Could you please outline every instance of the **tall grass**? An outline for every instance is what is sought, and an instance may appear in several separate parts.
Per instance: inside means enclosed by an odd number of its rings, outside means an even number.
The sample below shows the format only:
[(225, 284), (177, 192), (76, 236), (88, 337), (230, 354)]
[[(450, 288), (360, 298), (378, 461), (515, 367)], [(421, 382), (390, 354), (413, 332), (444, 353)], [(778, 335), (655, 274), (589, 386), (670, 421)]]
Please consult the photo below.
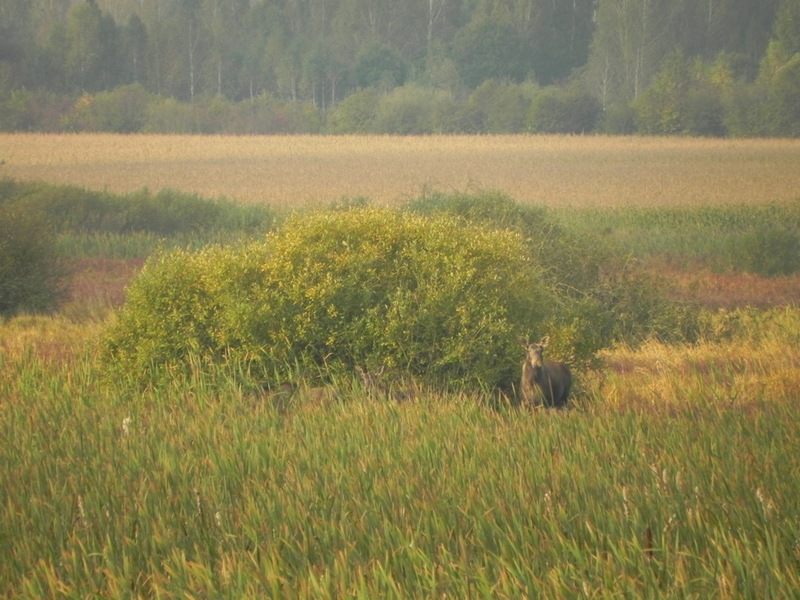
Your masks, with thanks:
[(701, 265), (721, 272), (751, 272), (769, 276), (794, 273), (800, 270), (800, 196), (792, 201), (754, 205), (736, 204), (731, 205), (657, 208), (636, 206), (610, 208), (554, 209), (558, 219), (570, 230), (588, 236), (597, 236), (639, 258), (657, 257), (683, 267)]
[(265, 206), (241, 206), (223, 198), (209, 199), (193, 194), (167, 189), (154, 193), (144, 189), (123, 195), (92, 191), (72, 186), (57, 186), (41, 183), (27, 183), (3, 178), (0, 182), (0, 206), (12, 208), (20, 212), (45, 215), (58, 235), (57, 249), (62, 257), (73, 258), (100, 256), (111, 258), (144, 258), (158, 247), (178, 247), (196, 249), (214, 243), (231, 243), (264, 233), (273, 227), (280, 218), (276, 212)]
[[(676, 347), (649, 348), (636, 355), (611, 355), (609, 365), (634, 360), (651, 374), (650, 384), (635, 378), (630, 384), (670, 390), (659, 398), (667, 410), (655, 410), (652, 403), (606, 402), (608, 391), (585, 376), (579, 408), (566, 412), (494, 411), (469, 396), (424, 397), (402, 404), (371, 401), (354, 385), (341, 381), (342, 397), (325, 403), (296, 401), (286, 409), (243, 393), (235, 371), (197, 372), (165, 388), (136, 395), (101, 380), (93, 364), (91, 334), (59, 359), (44, 360), (25, 338), (25, 331), (49, 331), (53, 341), (71, 336), (54, 323), (35, 319), (2, 324), (0, 384), (0, 474), (8, 484), (0, 487), (0, 587), (6, 597), (88, 596), (325, 597), (509, 597), (642, 596), (791, 597), (800, 584), (797, 536), (800, 501), (796, 492), (800, 456), (796, 382), (784, 368), (798, 353), (790, 346), (783, 361), (758, 357), (772, 342), (748, 342), (749, 358), (731, 352), (745, 343), (741, 337), (714, 352), (718, 376), (668, 388)], [(725, 379), (735, 374), (786, 383), (753, 388), (747, 404), (728, 401)]]
[(124, 259), (133, 259), (146, 258), (158, 250), (182, 249), (192, 251), (196, 251), (208, 246), (216, 244), (224, 245), (235, 244), (252, 239), (254, 234), (240, 231), (188, 232), (165, 236), (146, 231), (125, 233), (106, 232), (64, 233), (58, 236), (57, 245), (58, 253), (65, 258), (74, 259), (97, 257)]

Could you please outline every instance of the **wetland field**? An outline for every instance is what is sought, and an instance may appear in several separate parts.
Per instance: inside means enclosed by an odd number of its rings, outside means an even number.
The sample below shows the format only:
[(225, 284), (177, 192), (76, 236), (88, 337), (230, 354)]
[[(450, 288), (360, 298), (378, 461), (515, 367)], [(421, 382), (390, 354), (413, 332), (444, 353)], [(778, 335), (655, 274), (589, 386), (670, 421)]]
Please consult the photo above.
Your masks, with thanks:
[[(800, 141), (573, 137), (220, 137), (0, 134), (0, 216), (34, 213), (48, 219), (55, 255), (64, 272), (62, 301), (48, 314), (19, 311), (0, 320), (0, 598), (345, 598), (620, 598), (788, 598), (800, 585)], [(257, 299), (262, 276), (312, 304), (326, 299), (318, 313), (274, 312), (298, 339), (315, 326), (313, 314), (335, 325), (346, 312), (338, 299), (367, 302), (370, 291), (335, 287), (341, 273), (375, 276), (387, 238), (371, 238), (360, 253), (341, 250), (357, 238), (330, 243), (323, 224), (349, 228), (347, 213), (371, 223), (400, 223), (410, 231), (450, 232), (456, 222), (480, 244), (495, 238), (533, 253), (519, 263), (540, 279), (535, 289), (558, 306), (546, 315), (552, 344), (558, 358), (571, 363), (576, 382), (568, 411), (509, 406), (496, 389), (439, 387), (419, 376), (426, 348), (415, 345), (448, 319), (429, 319), (408, 334), (392, 318), (403, 306), (363, 330), (341, 325), (354, 350), (333, 338), (293, 345), (304, 358), (285, 367), (299, 378), (299, 389), (281, 398), (258, 387), (251, 366), (275, 349), (258, 346), (262, 326), (231, 290), (242, 289)], [(486, 298), (454, 298), (400, 270), (377, 272), (375, 289), (408, 280), (430, 295), (426, 310), (448, 309), (480, 331), (495, 325), (478, 314)], [(120, 348), (152, 353), (152, 368), (168, 376), (144, 382), (109, 360), (109, 337)], [(346, 369), (351, 356), (365, 356), (395, 377), (377, 395)], [(271, 280), (253, 256), (279, 244), (292, 248), (294, 261), (273, 260), (288, 275)], [(162, 325), (189, 339), (193, 354), (154, 333)], [(245, 340), (237, 355), (203, 347), (216, 339)], [(442, 234), (451, 271), (462, 267), (458, 246)], [(403, 364), (384, 349), (400, 338), (408, 341)], [(309, 257), (331, 257), (329, 273), (308, 267)], [(452, 351), (483, 364), (492, 360), (455, 344)], [(305, 253), (294, 228), (320, 243)], [(414, 307), (416, 287), (394, 296)], [(320, 277), (306, 290), (294, 272)], [(426, 269), (438, 259), (416, 252)], [(175, 362), (155, 364), (170, 351)]]

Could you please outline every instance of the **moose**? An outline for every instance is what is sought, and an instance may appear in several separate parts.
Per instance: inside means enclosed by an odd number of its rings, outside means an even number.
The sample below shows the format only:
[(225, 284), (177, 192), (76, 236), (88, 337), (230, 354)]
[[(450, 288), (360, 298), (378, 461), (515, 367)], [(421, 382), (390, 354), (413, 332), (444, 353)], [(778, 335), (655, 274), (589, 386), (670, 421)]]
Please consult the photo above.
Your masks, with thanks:
[(572, 381), (571, 373), (567, 365), (561, 362), (545, 362), (543, 357), (544, 351), (549, 341), (549, 336), (545, 336), (538, 344), (523, 340), (522, 344), (526, 354), (522, 367), (522, 373), (519, 393), (521, 401), (531, 406), (543, 405), (547, 407), (564, 408), (566, 405)]

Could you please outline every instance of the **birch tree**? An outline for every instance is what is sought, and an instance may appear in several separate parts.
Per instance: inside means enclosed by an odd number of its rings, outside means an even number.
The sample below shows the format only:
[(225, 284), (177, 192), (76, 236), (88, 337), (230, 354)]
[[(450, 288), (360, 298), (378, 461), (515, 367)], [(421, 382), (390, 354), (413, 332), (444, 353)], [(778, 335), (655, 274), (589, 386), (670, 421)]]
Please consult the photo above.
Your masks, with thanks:
[(603, 0), (598, 4), (596, 29), (590, 55), (587, 79), (593, 92), (597, 94), (605, 108), (617, 102), (627, 103), (636, 98), (645, 89), (663, 57), (672, 46), (675, 36), (674, 4), (667, 0)]

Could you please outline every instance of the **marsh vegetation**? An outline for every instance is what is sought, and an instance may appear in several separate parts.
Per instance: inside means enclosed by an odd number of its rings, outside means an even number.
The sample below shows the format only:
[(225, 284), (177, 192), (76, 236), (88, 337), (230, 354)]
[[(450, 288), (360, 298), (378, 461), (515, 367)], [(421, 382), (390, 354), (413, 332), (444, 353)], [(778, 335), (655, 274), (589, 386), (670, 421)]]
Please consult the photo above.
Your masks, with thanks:
[[(0, 207), (46, 220), (66, 283), (56, 311), (37, 315), (22, 304), (0, 321), (0, 474), (7, 483), (0, 492), (0, 588), (7, 597), (96, 596), (480, 597), (645, 595), (721, 597), (788, 597), (800, 586), (797, 411), (800, 392), (800, 312), (796, 305), (798, 200), (722, 205), (595, 207), (534, 206), (497, 192), (442, 193), (429, 190), (391, 209), (351, 198), (324, 209), (294, 212), (170, 191), (92, 192), (81, 188), (5, 181)], [(547, 354), (570, 365), (575, 379), (568, 411), (526, 411), (511, 407), (495, 389), (520, 379), (519, 335), (551, 336)], [(514, 302), (492, 300), (506, 285), (520, 292)], [(713, 292), (685, 280), (728, 282)], [(517, 257), (492, 278), (494, 264), (508, 256)], [(529, 277), (528, 288), (517, 287), (519, 272)], [(452, 269), (437, 270), (444, 254)], [(470, 251), (457, 247), (468, 235)]]

